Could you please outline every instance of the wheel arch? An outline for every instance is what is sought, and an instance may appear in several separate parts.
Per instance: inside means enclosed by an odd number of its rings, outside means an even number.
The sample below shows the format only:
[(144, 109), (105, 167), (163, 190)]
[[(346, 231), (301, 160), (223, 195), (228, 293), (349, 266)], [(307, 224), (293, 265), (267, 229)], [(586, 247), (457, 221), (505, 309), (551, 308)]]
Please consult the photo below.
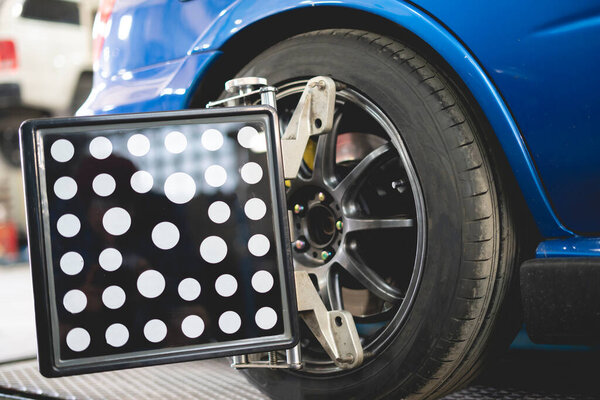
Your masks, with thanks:
[[(394, 38), (423, 53), (447, 74), (449, 79), (474, 107), (484, 126), (483, 132), (493, 132), (487, 136), (489, 144), (498, 157), (500, 175), (513, 190), (518, 211), (533, 229), (537, 227), (544, 237), (571, 236), (571, 232), (563, 226), (553, 211), (526, 145), (510, 112), (501, 95), (479, 63), (462, 42), (432, 17), (420, 10), (401, 2), (387, 0), (394, 5), (376, 9), (351, 2), (342, 6), (301, 7), (279, 12), (248, 22), (241, 28), (235, 26), (236, 10), (231, 10), (232, 15), (228, 19), (234, 26), (222, 26), (219, 31), (232, 32), (220, 46), (221, 55), (203, 74), (191, 98), (190, 106), (201, 107), (221, 94), (223, 82), (232, 77), (245, 65), (263, 51), (277, 43), (298, 34), (320, 29), (347, 28), (364, 30)], [(201, 38), (195, 43), (202, 43), (207, 38)]]

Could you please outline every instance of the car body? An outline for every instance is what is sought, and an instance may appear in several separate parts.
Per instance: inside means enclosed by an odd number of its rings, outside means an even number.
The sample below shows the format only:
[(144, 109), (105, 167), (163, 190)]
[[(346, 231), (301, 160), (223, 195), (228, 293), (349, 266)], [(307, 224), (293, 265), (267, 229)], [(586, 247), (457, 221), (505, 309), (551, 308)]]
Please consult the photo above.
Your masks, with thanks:
[(365, 24), (391, 23), (414, 34), (431, 46), (458, 74), (482, 108), (502, 147), (542, 236), (548, 239), (568, 238), (569, 246), (564, 246), (561, 239), (540, 245), (539, 256), (564, 256), (597, 255), (600, 239), (589, 239), (600, 231), (600, 190), (597, 185), (600, 174), (600, 138), (597, 133), (600, 103), (595, 98), (595, 90), (600, 84), (600, 78), (592, 71), (600, 53), (600, 42), (594, 39), (600, 32), (599, 3), (571, 4), (557, 3), (552, 7), (508, 1), (492, 5), (473, 1), (457, 5), (435, 0), (424, 0), (411, 3), (389, 0), (374, 4), (361, 0), (307, 2), (290, 0), (261, 2), (241, 1), (157, 1), (149, 3), (138, 0), (116, 1), (111, 19), (112, 28), (107, 33), (102, 57), (98, 61), (93, 92), (78, 114), (93, 114), (174, 110), (188, 107), (202, 79), (211, 73), (211, 66), (222, 57), (234, 64), (237, 51), (240, 57), (249, 57), (234, 46), (237, 39), (260, 43), (277, 41), (279, 23), (302, 25), (310, 20), (335, 19), (336, 15), (362, 17)]

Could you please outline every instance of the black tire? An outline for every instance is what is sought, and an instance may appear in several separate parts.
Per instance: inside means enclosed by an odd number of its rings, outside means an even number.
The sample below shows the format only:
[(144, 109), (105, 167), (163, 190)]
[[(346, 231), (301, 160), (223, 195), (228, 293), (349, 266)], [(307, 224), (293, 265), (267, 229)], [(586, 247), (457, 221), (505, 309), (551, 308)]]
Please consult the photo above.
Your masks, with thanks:
[(516, 236), (506, 194), (502, 187), (495, 159), (483, 131), (487, 126), (469, 104), (469, 100), (445, 73), (423, 57), (396, 40), (363, 31), (335, 29), (311, 32), (288, 39), (263, 52), (239, 72), (237, 76), (262, 76), (276, 86), (294, 79), (325, 75), (359, 91), (384, 111), (400, 133), (416, 171), (422, 190), (426, 213), (426, 235), (424, 263), (419, 286), (407, 317), (394, 333), (387, 347), (357, 369), (326, 374), (263, 370), (244, 371), (252, 383), (274, 398), (346, 398), (351, 399), (400, 398), (434, 399), (460, 387), (476, 376), (489, 349), (493, 331), (497, 328), (500, 311), (509, 291), (516, 257)]

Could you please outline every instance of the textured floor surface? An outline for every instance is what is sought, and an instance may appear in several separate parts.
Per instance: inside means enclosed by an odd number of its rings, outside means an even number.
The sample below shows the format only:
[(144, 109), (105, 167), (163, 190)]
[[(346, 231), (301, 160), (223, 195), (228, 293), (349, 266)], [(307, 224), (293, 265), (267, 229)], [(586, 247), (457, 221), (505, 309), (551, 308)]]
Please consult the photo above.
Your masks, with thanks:
[[(230, 368), (226, 359), (185, 363), (52, 379), (45, 379), (38, 374), (36, 362), (32, 360), (0, 365), (0, 399), (2, 392), (18, 396), (49, 399), (94, 399), (119, 400), (148, 399), (175, 400), (184, 399), (211, 400), (215, 399), (248, 400), (267, 399), (247, 382), (243, 376)], [(473, 385), (449, 396), (444, 400), (555, 400), (587, 400), (600, 399), (598, 353), (525, 352), (511, 352), (489, 368)]]

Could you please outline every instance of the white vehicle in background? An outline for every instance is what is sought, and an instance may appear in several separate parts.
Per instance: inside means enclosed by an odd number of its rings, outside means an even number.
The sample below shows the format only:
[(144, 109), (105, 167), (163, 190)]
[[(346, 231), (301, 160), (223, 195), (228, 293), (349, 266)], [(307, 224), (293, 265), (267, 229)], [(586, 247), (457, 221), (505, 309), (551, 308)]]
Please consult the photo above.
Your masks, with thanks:
[(92, 26), (98, 0), (0, 0), (0, 148), (2, 155), (0, 163), (0, 191), (5, 194), (0, 201), (0, 215), (5, 215), (16, 224), (22, 233), (25, 228), (20, 171), (20, 162), (18, 140), (18, 128), (23, 120), (46, 116), (72, 115), (90, 92), (92, 81)]

